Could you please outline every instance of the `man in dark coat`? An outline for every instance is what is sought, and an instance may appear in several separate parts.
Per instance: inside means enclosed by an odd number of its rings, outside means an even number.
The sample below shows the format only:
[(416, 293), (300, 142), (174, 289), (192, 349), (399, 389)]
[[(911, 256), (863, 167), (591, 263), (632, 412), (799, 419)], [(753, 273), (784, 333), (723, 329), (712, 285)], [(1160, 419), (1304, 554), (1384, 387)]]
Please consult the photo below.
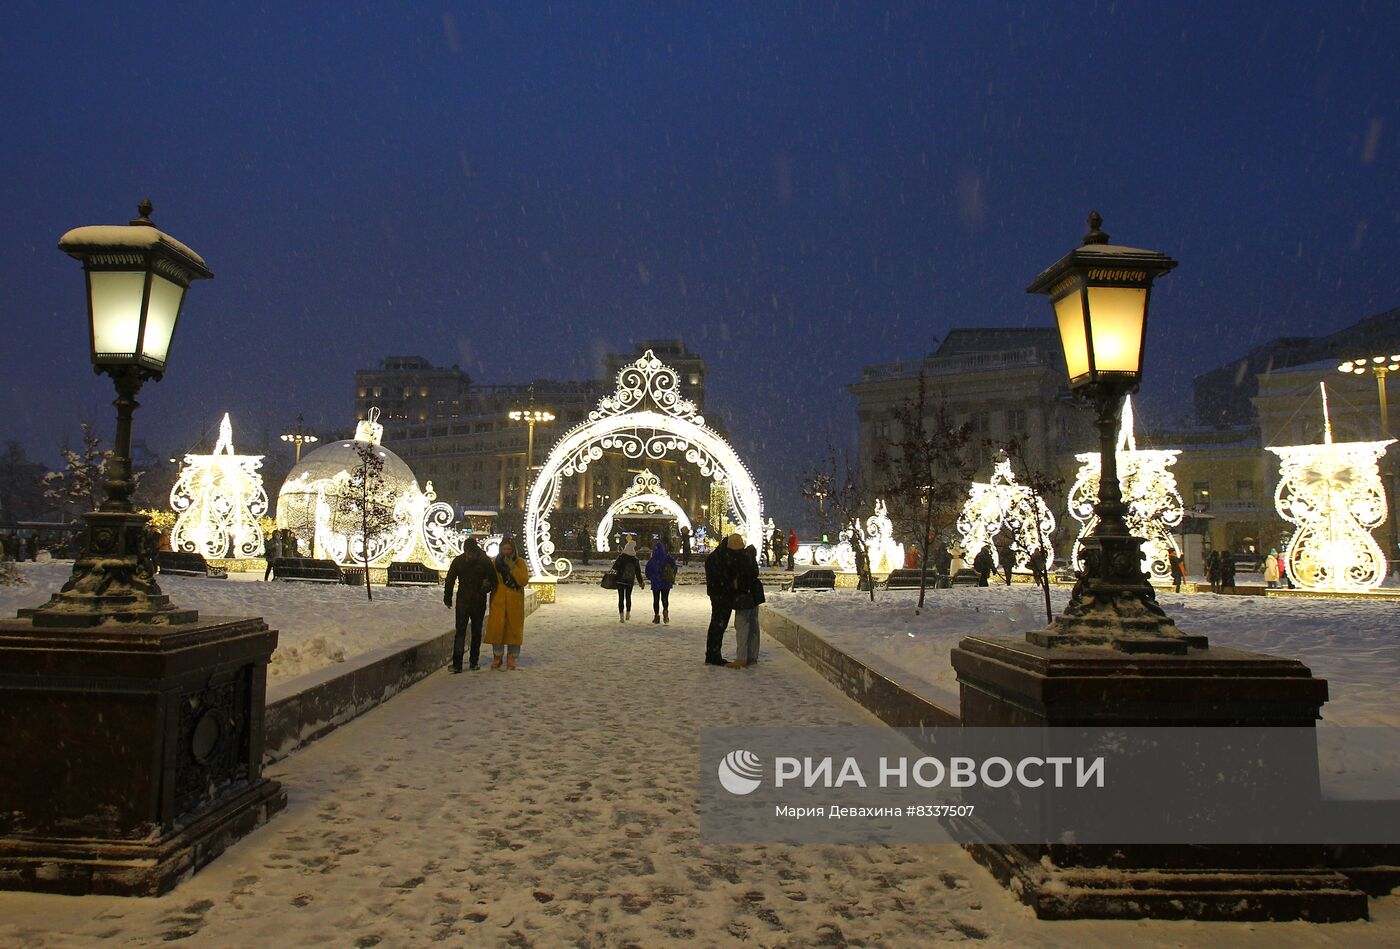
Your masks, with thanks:
[(989, 586), (989, 578), (994, 567), (994, 560), (990, 546), (984, 545), (975, 556), (973, 562), (973, 569), (978, 573), (978, 587), (985, 587)]
[(723, 640), (732, 615), (734, 591), (733, 587), (734, 567), (732, 558), (741, 554), (743, 549), (743, 539), (736, 534), (727, 538), (708, 555), (704, 562), (707, 594), (710, 600), (712, 609), (711, 618), (707, 633), (705, 664), (723, 666), (727, 664), (722, 654)]
[(1219, 566), (1221, 593), (1228, 587), (1231, 593), (1236, 592), (1236, 564), (1235, 557), (1228, 548), (1221, 552)]
[(690, 562), (692, 533), (688, 527), (682, 526), (680, 530), (682, 559), (682, 564), (687, 567)]
[(453, 674), (461, 672), (468, 622), (471, 629), (471, 639), (469, 669), (477, 671), (483, 630), (483, 622), (490, 594), (494, 592), (499, 581), (492, 561), (481, 550), (475, 539), (469, 538), (465, 541), (463, 553), (452, 560), (445, 582), (444, 601), (450, 608), (453, 604), (453, 588), (456, 583), (455, 633), (451, 666)]
[(997, 559), (1007, 585), (1012, 585), (1012, 576), (1016, 558), (1015, 550), (1011, 537), (1004, 532), (996, 539), (996, 549)]

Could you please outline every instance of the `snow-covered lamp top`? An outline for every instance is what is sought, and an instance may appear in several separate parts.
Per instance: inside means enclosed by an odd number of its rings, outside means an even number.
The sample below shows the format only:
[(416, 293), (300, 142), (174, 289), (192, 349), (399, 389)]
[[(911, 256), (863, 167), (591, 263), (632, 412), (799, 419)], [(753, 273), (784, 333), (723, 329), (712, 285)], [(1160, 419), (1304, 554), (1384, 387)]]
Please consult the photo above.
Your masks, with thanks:
[(148, 199), (139, 206), (139, 216), (127, 225), (79, 227), (61, 237), (58, 248), (83, 262), (88, 284), (91, 354), (94, 365), (110, 371), (132, 365), (158, 377), (164, 371), (185, 291), (193, 280), (213, 277), (202, 258), (184, 244), (157, 229), (150, 219), (153, 206)]

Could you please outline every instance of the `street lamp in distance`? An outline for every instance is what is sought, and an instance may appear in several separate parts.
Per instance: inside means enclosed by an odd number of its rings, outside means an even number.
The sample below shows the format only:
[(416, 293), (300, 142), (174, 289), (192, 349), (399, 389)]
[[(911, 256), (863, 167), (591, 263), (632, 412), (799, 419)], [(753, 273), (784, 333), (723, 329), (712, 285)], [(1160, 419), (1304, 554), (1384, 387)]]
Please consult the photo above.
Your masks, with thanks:
[(319, 441), (319, 437), (306, 429), (303, 416), (299, 414), (293, 429), (280, 433), (280, 440), (293, 444), (295, 449), (295, 463), (299, 463), (303, 444), (312, 444)]

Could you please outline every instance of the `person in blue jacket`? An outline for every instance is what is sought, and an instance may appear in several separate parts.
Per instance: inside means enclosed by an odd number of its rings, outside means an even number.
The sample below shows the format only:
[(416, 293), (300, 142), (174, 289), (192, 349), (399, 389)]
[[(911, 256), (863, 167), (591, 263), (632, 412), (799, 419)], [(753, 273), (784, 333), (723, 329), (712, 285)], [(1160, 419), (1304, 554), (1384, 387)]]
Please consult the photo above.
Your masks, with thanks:
[(674, 585), (678, 567), (676, 561), (666, 550), (662, 543), (656, 542), (646, 567), (646, 576), (652, 586), (654, 615), (653, 624), (664, 623), (669, 625), (669, 593)]

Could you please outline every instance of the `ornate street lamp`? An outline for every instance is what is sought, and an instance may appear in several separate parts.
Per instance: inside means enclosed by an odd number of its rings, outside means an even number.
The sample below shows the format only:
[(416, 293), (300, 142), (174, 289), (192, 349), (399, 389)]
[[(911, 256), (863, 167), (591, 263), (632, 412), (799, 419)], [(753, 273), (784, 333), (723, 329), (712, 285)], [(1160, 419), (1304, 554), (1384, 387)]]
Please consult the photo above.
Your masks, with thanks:
[(532, 384), (529, 388), (529, 397), (528, 406), (524, 409), (516, 409), (509, 412), (508, 416), (511, 421), (519, 423), (523, 421), (527, 426), (527, 452), (526, 475), (522, 483), (529, 486), (534, 468), (533, 455), (534, 431), (536, 424), (544, 424), (554, 421), (556, 417), (551, 410), (535, 408), (535, 391)]
[(1085, 569), (1064, 612), (1047, 629), (1029, 634), (1030, 641), (1041, 645), (1110, 645), (1127, 652), (1184, 653), (1190, 645), (1205, 645), (1205, 638), (1184, 635), (1160, 608), (1142, 566), (1142, 539), (1131, 535), (1127, 527), (1117, 467), (1116, 439), (1123, 399), (1140, 385), (1147, 313), (1153, 281), (1176, 267), (1177, 261), (1160, 252), (1113, 245), (1101, 228), (1102, 220), (1096, 211), (1087, 219), (1090, 229), (1082, 244), (1040, 274), (1026, 291), (1050, 296), (1064, 351), (1071, 390), (1093, 402), (1099, 432), (1101, 473), (1096, 511), (1100, 522), (1084, 542)]
[[(1400, 354), (1386, 355), (1382, 354), (1347, 360), (1338, 366), (1339, 371), (1346, 374), (1363, 375), (1370, 371), (1375, 377), (1377, 382), (1382, 438), (1387, 438), (1391, 435), (1389, 421), (1386, 379), (1389, 374), (1400, 370)], [(1391, 468), (1386, 455), (1382, 455), (1380, 468), (1387, 495), (1386, 504), (1389, 509), (1390, 539), (1387, 561), (1393, 557), (1400, 546), (1400, 528), (1393, 510), (1395, 492)]]
[(319, 440), (318, 436), (306, 430), (303, 417), (299, 414), (294, 428), (280, 434), (280, 439), (285, 442), (292, 443), (295, 447), (295, 463), (299, 463), (302, 445), (315, 443)]
[(59, 249), (82, 261), (86, 275), (92, 366), (111, 377), (116, 387), (117, 429), (105, 500), (87, 515), (83, 549), (65, 586), (46, 604), (0, 624), (0, 727), (8, 760), (23, 765), (0, 769), (0, 888), (79, 894), (158, 895), (177, 885), (286, 805), (286, 790), (262, 775), (267, 665), (278, 635), (260, 617), (199, 617), (197, 611), (173, 608), (155, 581), (154, 531), (132, 505), (131, 426), (138, 391), (165, 371), (186, 290), (192, 281), (213, 276), (199, 255), (152, 225), (150, 201), (144, 201), (138, 218), (123, 226), (81, 227), (62, 236)]
[(174, 624), (196, 621), (197, 611), (174, 609), (155, 581), (153, 541), (147, 530), (147, 517), (137, 514), (131, 500), (134, 484), (131, 467), (131, 429), (137, 394), (147, 380), (159, 380), (164, 372), (187, 288), (193, 280), (213, 277), (200, 255), (155, 227), (151, 220), (152, 204), (147, 199), (139, 205), (139, 216), (127, 225), (79, 227), (63, 235), (58, 247), (83, 263), (87, 286), (91, 357), (94, 371), (112, 376), (116, 390), (117, 428), (104, 499), (98, 510), (87, 514), (84, 546), (62, 591), (32, 613), (34, 625), (44, 627), (96, 626), (109, 619), (125, 622)]

